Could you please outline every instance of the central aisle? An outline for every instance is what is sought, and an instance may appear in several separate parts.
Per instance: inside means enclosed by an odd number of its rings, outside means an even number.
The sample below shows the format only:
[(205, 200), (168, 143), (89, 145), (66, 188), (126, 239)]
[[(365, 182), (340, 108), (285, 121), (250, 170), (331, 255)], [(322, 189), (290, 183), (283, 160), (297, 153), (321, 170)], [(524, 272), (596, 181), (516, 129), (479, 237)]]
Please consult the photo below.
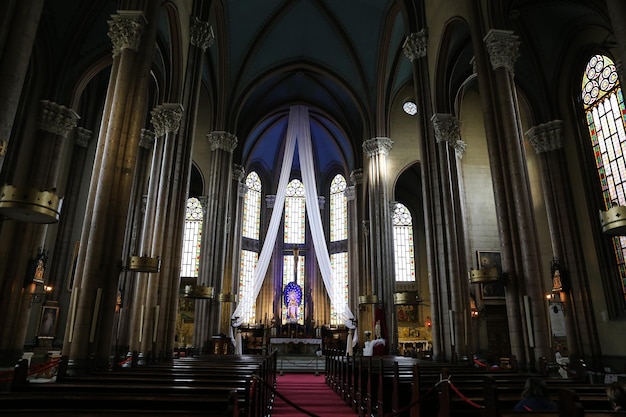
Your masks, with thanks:
[[(323, 374), (316, 376), (311, 373), (304, 374), (296, 373), (286, 373), (281, 376), (277, 376), (277, 381), (276, 390), (288, 400), (294, 404), (309, 412), (311, 416), (328, 417), (353, 417), (357, 414), (333, 391), (325, 384), (325, 377)], [(283, 417), (302, 416), (306, 414), (293, 407), (278, 396), (275, 396), (274, 405), (271, 415), (274, 417)]]

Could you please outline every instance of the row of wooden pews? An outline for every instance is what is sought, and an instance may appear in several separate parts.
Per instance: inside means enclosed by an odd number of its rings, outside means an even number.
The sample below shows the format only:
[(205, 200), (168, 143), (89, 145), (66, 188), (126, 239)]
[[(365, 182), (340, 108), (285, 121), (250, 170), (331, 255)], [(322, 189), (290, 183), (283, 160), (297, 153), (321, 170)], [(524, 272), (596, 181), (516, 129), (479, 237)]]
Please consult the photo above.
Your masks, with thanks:
[[(111, 370), (95, 371), (79, 375), (68, 375), (64, 370), (63, 357), (55, 382), (37, 383), (26, 379), (14, 381), (12, 392), (0, 394), (0, 410), (8, 415), (36, 417), (57, 415), (109, 417), (180, 416), (263, 417), (268, 415), (273, 397), (272, 390), (275, 386), (277, 371), (277, 355), (212, 355), (178, 358), (168, 362), (132, 367), (117, 367)], [(24, 374), (16, 368), (16, 375)]]
[(349, 404), (360, 417), (382, 417), (393, 416), (416, 417), (497, 417), (519, 415), (512, 410), (519, 400), (526, 378), (533, 376), (542, 376), (546, 381), (553, 399), (559, 399), (561, 413), (548, 413), (541, 417), (588, 416), (595, 417), (626, 416), (626, 414), (610, 411), (604, 386), (577, 379), (548, 378), (543, 374), (518, 372), (514, 369), (493, 369), (445, 363), (437, 363), (399, 356), (369, 357), (348, 357), (339, 351), (329, 353), (326, 358), (326, 383)]

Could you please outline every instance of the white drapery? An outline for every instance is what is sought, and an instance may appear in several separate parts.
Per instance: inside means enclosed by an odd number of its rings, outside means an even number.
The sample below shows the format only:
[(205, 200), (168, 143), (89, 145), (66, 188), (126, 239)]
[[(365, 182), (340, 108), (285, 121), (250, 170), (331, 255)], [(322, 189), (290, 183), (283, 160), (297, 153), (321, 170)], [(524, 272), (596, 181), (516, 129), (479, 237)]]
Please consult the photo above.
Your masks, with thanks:
[[(332, 291), (333, 274), (321, 220), (315, 177), (309, 120), (308, 108), (304, 106), (292, 106), (290, 109), (285, 148), (277, 192), (268, 230), (253, 276), (253, 289), (244, 293), (231, 318), (232, 328), (238, 327), (242, 324), (244, 311), (248, 311), (252, 306), (260, 291), (270, 262), (284, 208), (286, 190), (290, 175), (295, 149), (297, 143), (303, 183), (305, 188), (305, 196), (306, 212), (310, 225), (315, 253), (324, 284), (333, 306), (340, 316), (346, 327), (352, 330), (356, 328), (356, 320), (344, 298)], [(353, 331), (354, 335), (348, 348), (350, 350), (358, 343), (357, 331)], [(241, 347), (236, 353), (241, 354)]]

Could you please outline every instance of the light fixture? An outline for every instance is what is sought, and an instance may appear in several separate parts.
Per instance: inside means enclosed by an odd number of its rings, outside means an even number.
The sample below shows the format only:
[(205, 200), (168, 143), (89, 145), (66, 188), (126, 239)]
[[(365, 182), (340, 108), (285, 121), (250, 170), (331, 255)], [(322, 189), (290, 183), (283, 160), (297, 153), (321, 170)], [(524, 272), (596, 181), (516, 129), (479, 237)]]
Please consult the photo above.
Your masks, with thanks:
[(409, 115), (413, 116), (417, 114), (418, 110), (417, 104), (411, 99), (406, 98), (402, 106), (404, 112)]
[(617, 205), (617, 203), (613, 203), (612, 207), (605, 211), (600, 211), (600, 219), (602, 231), (604, 233), (611, 236), (619, 236), (626, 235), (626, 206)]
[(497, 281), (499, 277), (498, 271), (496, 267), (490, 267), (492, 268), (486, 267), (488, 268), (474, 269), (470, 269), (469, 274), (470, 283), (474, 284), (479, 283), (483, 283)]
[(378, 296), (375, 294), (371, 294), (367, 295), (362, 295), (358, 297), (359, 305), (374, 304), (378, 304)]
[(129, 260), (129, 265), (128, 269), (131, 271), (138, 272), (155, 273), (159, 272), (160, 257), (151, 257), (146, 255), (142, 256), (132, 255)]
[(25, 187), (18, 187), (8, 184), (4, 184), (0, 189), (0, 215), (10, 219), (22, 222), (40, 224), (50, 224), (58, 222), (63, 199), (58, 196), (55, 189), (49, 190), (43, 190)]
[(214, 287), (207, 286), (203, 285), (185, 285), (184, 292), (184, 298), (195, 299), (210, 299), (214, 298)]
[(402, 292), (398, 292), (394, 293), (394, 305), (416, 305), (421, 304), (422, 300), (417, 291), (406, 291)]

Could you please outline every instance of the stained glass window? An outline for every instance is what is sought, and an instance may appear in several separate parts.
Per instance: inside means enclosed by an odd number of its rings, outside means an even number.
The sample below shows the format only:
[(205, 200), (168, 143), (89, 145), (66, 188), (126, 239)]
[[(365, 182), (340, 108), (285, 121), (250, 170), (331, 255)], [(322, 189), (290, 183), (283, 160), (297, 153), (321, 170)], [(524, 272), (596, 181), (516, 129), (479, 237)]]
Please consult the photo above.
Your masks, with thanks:
[[(240, 260), (240, 275), (239, 284), (238, 299), (242, 301), (244, 292), (252, 291), (253, 287), (253, 274), (258, 261), (259, 254), (255, 252), (246, 250), (242, 250)], [(254, 302), (250, 310), (246, 312), (243, 312), (243, 323), (256, 323), (256, 302)]]
[(334, 242), (347, 239), (347, 207), (345, 194), (346, 186), (346, 180), (340, 173), (333, 178), (330, 188), (330, 238), (331, 242)]
[(394, 207), (393, 218), (393, 227), (394, 247), (395, 265), (396, 281), (410, 282), (415, 280), (415, 269), (414, 250), (412, 217), (407, 207), (401, 203), (396, 203)]
[[(334, 294), (338, 294), (340, 299), (344, 301), (345, 304), (339, 307), (342, 308), (348, 304), (348, 252), (341, 252), (330, 255), (330, 258), (333, 275), (332, 290)], [(337, 310), (337, 306), (331, 303), (331, 315), (330, 324), (335, 325), (343, 324), (342, 312)]]
[[(602, 191), (606, 211), (616, 205), (626, 206), (626, 161), (623, 154), (626, 149), (626, 109), (615, 64), (607, 56), (595, 55), (588, 62), (582, 82), (582, 95), (590, 137), (599, 177), (598, 178)], [(612, 239), (620, 277), (622, 290), (626, 299), (626, 236), (617, 236)]]
[(180, 276), (185, 277), (197, 277), (198, 273), (200, 253), (203, 216), (203, 210), (200, 201), (196, 198), (192, 198), (187, 199), (186, 208), (186, 214), (184, 226), (184, 231), (182, 256)]
[[(259, 254), (253, 250), (249, 250), (250, 246), (258, 246), (251, 243), (259, 241), (259, 229), (261, 208), (262, 184), (259, 175), (253, 171), (246, 176), (246, 184), (247, 190), (244, 198), (242, 226), (242, 236), (245, 238), (243, 244), (243, 249), (241, 253), (239, 275), (239, 301), (245, 292), (253, 291), (253, 276), (258, 260)], [(249, 311), (243, 313), (243, 322), (251, 324), (256, 322), (256, 302), (253, 303)]]
[(247, 191), (245, 197), (243, 216), (243, 222), (242, 235), (247, 238), (259, 240), (260, 211), (261, 207), (261, 192), (262, 190), (261, 181), (257, 173), (253, 171), (246, 178), (246, 183)]
[(284, 243), (289, 244), (300, 244), (304, 243), (305, 229), (305, 193), (303, 184), (299, 179), (294, 179), (287, 185), (286, 193), (284, 219)]

